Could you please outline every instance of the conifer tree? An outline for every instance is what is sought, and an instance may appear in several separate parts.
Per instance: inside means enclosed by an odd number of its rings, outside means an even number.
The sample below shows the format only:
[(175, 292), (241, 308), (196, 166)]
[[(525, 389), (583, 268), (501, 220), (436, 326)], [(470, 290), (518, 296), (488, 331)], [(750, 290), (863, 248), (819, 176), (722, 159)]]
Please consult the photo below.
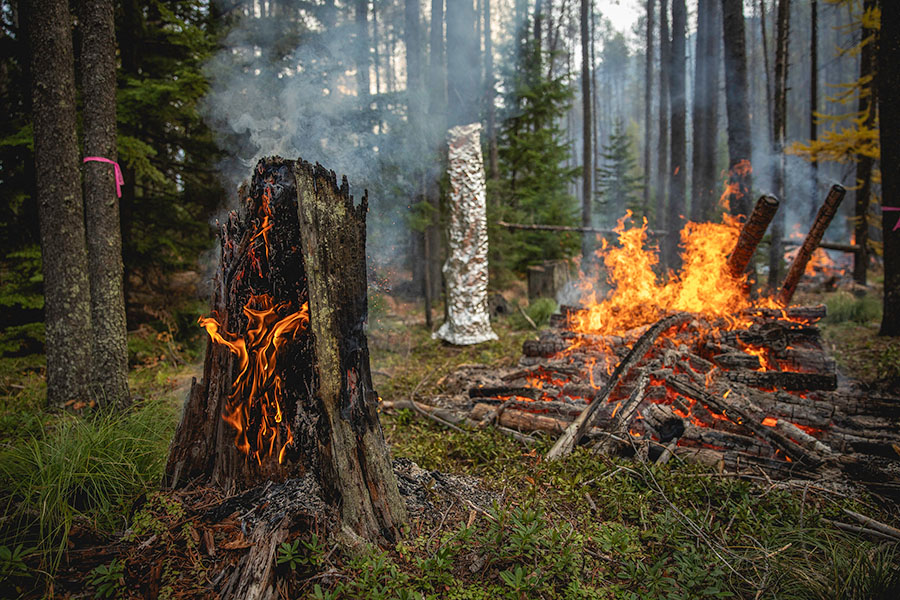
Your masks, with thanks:
[(639, 195), (643, 189), (642, 176), (637, 170), (637, 162), (630, 137), (624, 129), (622, 121), (618, 119), (602, 155), (604, 163), (597, 171), (597, 202), (606, 218), (606, 224), (611, 224), (624, 215), (626, 209), (641, 216), (642, 199)]

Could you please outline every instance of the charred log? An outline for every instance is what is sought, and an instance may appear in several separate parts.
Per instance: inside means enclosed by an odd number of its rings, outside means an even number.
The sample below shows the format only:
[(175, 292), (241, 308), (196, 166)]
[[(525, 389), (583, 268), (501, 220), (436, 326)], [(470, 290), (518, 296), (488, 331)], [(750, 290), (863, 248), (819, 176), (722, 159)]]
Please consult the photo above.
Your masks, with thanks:
[(842, 186), (835, 184), (831, 189), (816, 217), (815, 221), (793, 261), (789, 270), (782, 284), (778, 297), (779, 304), (786, 305), (790, 303), (797, 286), (814, 251), (818, 246), (826, 230), (837, 211), (839, 206), (847, 191)]
[(739, 237), (727, 263), (729, 273), (732, 277), (737, 278), (743, 276), (755, 251), (762, 239), (779, 206), (779, 200), (773, 196), (765, 195), (759, 198), (750, 216), (742, 228)]

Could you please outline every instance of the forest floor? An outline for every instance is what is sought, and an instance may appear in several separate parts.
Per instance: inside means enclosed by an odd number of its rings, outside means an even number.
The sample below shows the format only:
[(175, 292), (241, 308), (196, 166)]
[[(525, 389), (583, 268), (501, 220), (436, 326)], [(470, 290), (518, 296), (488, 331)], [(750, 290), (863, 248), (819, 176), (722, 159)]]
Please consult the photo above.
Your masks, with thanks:
[[(527, 446), (491, 429), (453, 432), (407, 411), (381, 415), (386, 438), (399, 465), (426, 483), (428, 510), (415, 512), (402, 540), (392, 547), (348, 552), (312, 534), (279, 551), (276, 571), (284, 598), (512, 598), (900, 598), (900, 547), (842, 532), (827, 523), (849, 508), (895, 526), (900, 524), (896, 509), (857, 491), (841, 493), (808, 483), (737, 479), (676, 461), (662, 466), (602, 457), (580, 450), (564, 461), (542, 461), (552, 439)], [(246, 550), (237, 521), (210, 524), (196, 510), (217, 500), (214, 490), (174, 493), (157, 491), (166, 450), (192, 377), (200, 376), (200, 336), (175, 339), (146, 325), (130, 335), (132, 391), (139, 399), (127, 414), (95, 414), (86, 408), (57, 414), (45, 410), (41, 357), (0, 358), (0, 500), (5, 508), (0, 525), (0, 597), (208, 598), (211, 583)], [(522, 341), (537, 334), (516, 312), (493, 323), (500, 340), (471, 347), (450, 347), (430, 338), (419, 306), (380, 294), (371, 297), (369, 341), (376, 390), (385, 401), (439, 394), (441, 378), (464, 363), (510, 366), (519, 359)], [(838, 292), (797, 299), (802, 302), (827, 302), (830, 315), (822, 330), (843, 374), (882, 389), (900, 382), (900, 339), (877, 338), (878, 300)]]

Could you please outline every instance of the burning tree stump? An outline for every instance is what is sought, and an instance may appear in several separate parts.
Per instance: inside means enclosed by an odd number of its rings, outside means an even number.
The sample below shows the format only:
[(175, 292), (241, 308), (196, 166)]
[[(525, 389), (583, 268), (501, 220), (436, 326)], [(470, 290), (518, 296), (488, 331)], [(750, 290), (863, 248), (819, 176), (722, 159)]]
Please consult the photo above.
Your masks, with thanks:
[[(334, 174), (317, 165), (272, 158), (259, 161), (249, 185), (242, 188), (243, 206), (220, 227), (221, 265), (216, 275), (211, 317), (200, 320), (210, 334), (202, 383), (194, 382), (170, 450), (164, 481), (168, 487), (180, 487), (192, 482), (221, 486), (228, 494), (240, 493), (256, 506), (278, 506), (278, 515), (260, 515), (248, 536), (253, 545), (230, 578), (224, 596), (238, 598), (266, 597), (271, 591), (275, 550), (280, 542), (312, 527), (349, 537), (376, 541), (393, 540), (406, 517), (377, 414), (364, 327), (367, 316), (365, 253), (366, 197), (355, 207), (345, 178), (339, 187)], [(290, 494), (299, 486), (304, 494)]]

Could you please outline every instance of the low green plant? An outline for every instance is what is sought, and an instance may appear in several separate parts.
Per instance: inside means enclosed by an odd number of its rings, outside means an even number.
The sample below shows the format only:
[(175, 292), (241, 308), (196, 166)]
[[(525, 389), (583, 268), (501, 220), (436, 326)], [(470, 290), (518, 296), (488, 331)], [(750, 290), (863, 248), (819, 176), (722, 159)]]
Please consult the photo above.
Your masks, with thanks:
[(847, 292), (837, 292), (826, 299), (827, 314), (826, 323), (833, 324), (851, 322), (865, 324), (881, 320), (882, 308), (878, 298), (870, 294), (858, 298)]
[(299, 567), (305, 567), (316, 568), (321, 565), (325, 554), (325, 547), (316, 534), (312, 533), (308, 541), (300, 538), (293, 539), (293, 542), (282, 542), (278, 549), (276, 559), (276, 564), (281, 565), (287, 565), (291, 571), (295, 571)]
[(897, 378), (900, 377), (900, 344), (888, 344), (878, 353), (876, 361), (877, 375), (879, 379)]
[(0, 545), (0, 583), (14, 578), (27, 577), (30, 572), (25, 559), (34, 549), (32, 548), (26, 549), (21, 543), (14, 548), (10, 548), (4, 545)]
[(68, 533), (77, 517), (92, 526), (110, 529), (123, 526), (122, 516), (133, 498), (157, 485), (162, 473), (167, 447), (175, 421), (174, 407), (162, 401), (147, 401), (137, 405), (127, 412), (100, 411), (86, 416), (62, 415), (35, 435), (0, 451), (0, 502), (22, 543), (35, 542), (42, 557), (42, 567), (52, 574), (66, 546)]
[[(541, 328), (545, 326), (549, 323), (550, 316), (558, 310), (558, 305), (553, 299), (547, 298), (538, 298), (531, 302), (524, 311), (532, 321), (536, 327)], [(519, 312), (513, 312), (510, 316), (510, 322), (513, 327), (517, 329), (533, 329), (531, 323)]]
[(92, 570), (88, 579), (90, 584), (96, 588), (96, 597), (103, 598), (109, 598), (117, 596), (124, 586), (124, 564), (114, 559), (109, 565), (101, 565)]

